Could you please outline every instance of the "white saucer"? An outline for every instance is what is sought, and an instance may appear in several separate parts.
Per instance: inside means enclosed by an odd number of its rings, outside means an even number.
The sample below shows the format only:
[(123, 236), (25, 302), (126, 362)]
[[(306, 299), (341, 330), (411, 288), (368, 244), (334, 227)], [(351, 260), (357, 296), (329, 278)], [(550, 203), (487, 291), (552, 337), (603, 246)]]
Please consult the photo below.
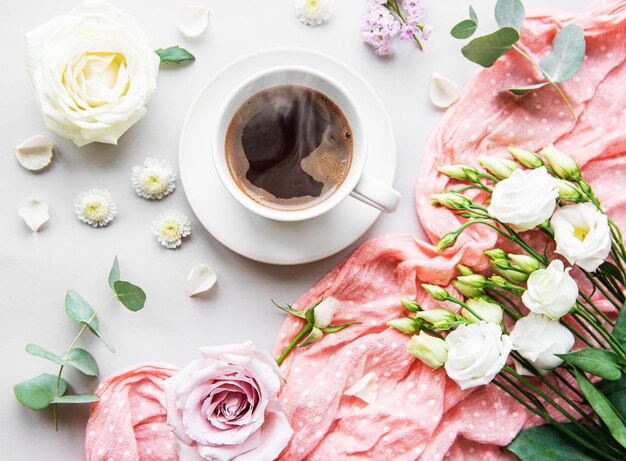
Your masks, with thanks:
[(371, 87), (350, 69), (331, 57), (304, 49), (278, 48), (245, 56), (231, 63), (206, 83), (194, 100), (186, 116), (181, 133), (179, 158), (181, 179), (188, 201), (199, 220), (210, 233), (225, 246), (250, 259), (271, 264), (288, 265), (307, 263), (328, 257), (346, 248), (364, 234), (381, 213), (350, 196), (323, 216), (300, 222), (278, 222), (261, 217), (247, 210), (229, 194), (220, 181), (213, 165), (208, 134), (223, 100), (235, 86), (252, 74), (272, 67), (284, 65), (298, 65), (312, 68), (327, 74), (348, 89), (361, 107), (368, 136), (368, 157), (364, 172), (391, 186), (394, 182), (396, 160), (396, 148), (391, 123), (381, 101)]

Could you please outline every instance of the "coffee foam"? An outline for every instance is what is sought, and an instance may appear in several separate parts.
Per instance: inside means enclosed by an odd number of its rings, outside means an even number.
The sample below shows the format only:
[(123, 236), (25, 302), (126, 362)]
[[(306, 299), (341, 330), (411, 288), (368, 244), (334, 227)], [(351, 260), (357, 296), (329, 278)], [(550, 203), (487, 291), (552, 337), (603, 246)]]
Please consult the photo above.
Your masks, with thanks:
[[(228, 127), (225, 143), (226, 158), (231, 175), (240, 189), (254, 200), (265, 206), (285, 210), (296, 210), (311, 207), (330, 197), (339, 187), (345, 178), (349, 169), (352, 156), (353, 144), (351, 129), (344, 115), (336, 104), (320, 92), (304, 87), (292, 85), (267, 88), (255, 94), (243, 103), (235, 113)], [(242, 137), (245, 126), (253, 117), (270, 104), (284, 104), (286, 99), (280, 95), (287, 95), (293, 97), (305, 95), (309, 103), (314, 105), (323, 114), (328, 123), (318, 147), (300, 160), (300, 168), (316, 181), (322, 183), (321, 193), (317, 196), (307, 195), (284, 198), (277, 197), (270, 192), (252, 183), (247, 177), (250, 165), (243, 148)], [(277, 176), (280, 180), (284, 182), (283, 176)]]

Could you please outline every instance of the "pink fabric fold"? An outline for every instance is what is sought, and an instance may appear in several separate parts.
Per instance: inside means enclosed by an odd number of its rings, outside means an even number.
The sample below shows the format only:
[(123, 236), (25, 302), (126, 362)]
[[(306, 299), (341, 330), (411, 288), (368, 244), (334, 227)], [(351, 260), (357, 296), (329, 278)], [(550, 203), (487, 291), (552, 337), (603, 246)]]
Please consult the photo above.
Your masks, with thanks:
[(86, 429), (85, 447), (87, 461), (151, 461), (155, 460), (178, 461), (178, 441), (167, 424), (163, 382), (178, 372), (180, 368), (168, 364), (154, 363), (137, 365), (109, 377), (100, 384), (96, 393), (101, 399), (92, 405), (89, 419)]
[[(411, 235), (387, 235), (368, 241), (300, 298), (295, 307), (306, 308), (323, 296), (332, 296), (341, 301), (333, 323), (362, 322), (358, 325), (328, 336), (313, 346), (295, 351), (282, 366), (288, 382), (282, 392), (288, 417), (296, 433), (279, 459), (286, 461), (313, 460), (459, 460), (516, 459), (501, 447), (509, 443), (524, 425), (535, 424), (524, 410), (493, 385), (462, 392), (441, 370), (434, 371), (406, 355), (407, 337), (384, 325), (389, 320), (405, 315), (399, 299), (413, 297), (428, 307), (434, 304), (420, 288), (420, 283), (448, 284), (456, 274), (455, 266), (459, 261), (481, 271), (489, 265), (482, 251), (493, 247), (497, 237), (483, 227), (474, 227), (460, 237), (454, 247), (441, 254), (435, 253), (431, 243), (421, 242)], [(483, 70), (470, 82), (457, 103), (447, 112), (429, 143), (417, 184), (416, 205), (421, 223), (432, 243), (459, 226), (459, 219), (447, 209), (430, 207), (429, 194), (443, 191), (450, 181), (435, 170), (438, 165), (461, 163), (476, 165), (479, 154), (506, 155), (506, 145), (537, 149), (550, 142), (574, 156), (608, 212), (622, 226), (626, 225), (626, 195), (623, 191), (626, 168), (626, 106), (623, 98), (626, 88), (626, 3), (622, 1), (595, 2), (587, 13), (576, 18), (558, 13), (534, 14), (525, 23), (521, 47), (539, 59), (549, 52), (549, 43), (560, 28), (569, 23), (581, 24), (585, 31), (587, 50), (584, 66), (575, 77), (561, 86), (580, 117), (576, 122), (552, 87), (547, 87), (520, 98), (498, 91), (539, 81), (539, 77), (521, 56), (511, 51), (490, 69)], [(370, 370), (378, 376), (379, 389), (376, 401), (370, 405), (342, 393)], [(278, 355), (299, 330), (301, 320), (289, 316), (280, 331), (274, 348)]]

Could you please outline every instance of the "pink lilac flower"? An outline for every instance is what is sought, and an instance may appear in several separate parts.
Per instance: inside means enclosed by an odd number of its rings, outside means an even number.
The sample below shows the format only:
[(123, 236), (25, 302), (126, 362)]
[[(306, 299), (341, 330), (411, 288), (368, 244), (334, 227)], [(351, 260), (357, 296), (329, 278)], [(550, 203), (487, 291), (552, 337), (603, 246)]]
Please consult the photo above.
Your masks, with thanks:
[(406, 23), (402, 27), (402, 32), (400, 36), (401, 40), (413, 40), (415, 36), (419, 40), (427, 40), (432, 29), (430, 26), (424, 26), (423, 23), (425, 15), (425, 10), (421, 0), (403, 0), (402, 5), (406, 15)]
[(401, 28), (401, 24), (385, 6), (387, 0), (369, 0), (369, 9), (362, 28), (364, 41), (373, 47), (376, 54), (384, 56), (392, 54), (394, 47), (390, 39), (399, 33)]

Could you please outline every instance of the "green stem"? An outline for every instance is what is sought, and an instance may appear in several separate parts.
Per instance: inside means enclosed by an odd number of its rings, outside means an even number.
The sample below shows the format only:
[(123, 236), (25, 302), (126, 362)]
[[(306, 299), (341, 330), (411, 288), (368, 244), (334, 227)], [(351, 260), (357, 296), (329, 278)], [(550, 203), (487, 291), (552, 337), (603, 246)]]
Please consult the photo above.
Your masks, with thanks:
[(593, 326), (597, 332), (601, 335), (616, 354), (626, 361), (626, 348), (613, 338), (611, 334), (597, 319), (594, 321), (593, 317), (588, 316), (587, 313), (580, 309), (576, 309), (575, 313), (585, 319), (589, 325)]
[(307, 334), (311, 332), (313, 325), (309, 323), (307, 323), (294, 339), (290, 343), (285, 350), (276, 361), (279, 366), (280, 366), (289, 354), (294, 348)]

